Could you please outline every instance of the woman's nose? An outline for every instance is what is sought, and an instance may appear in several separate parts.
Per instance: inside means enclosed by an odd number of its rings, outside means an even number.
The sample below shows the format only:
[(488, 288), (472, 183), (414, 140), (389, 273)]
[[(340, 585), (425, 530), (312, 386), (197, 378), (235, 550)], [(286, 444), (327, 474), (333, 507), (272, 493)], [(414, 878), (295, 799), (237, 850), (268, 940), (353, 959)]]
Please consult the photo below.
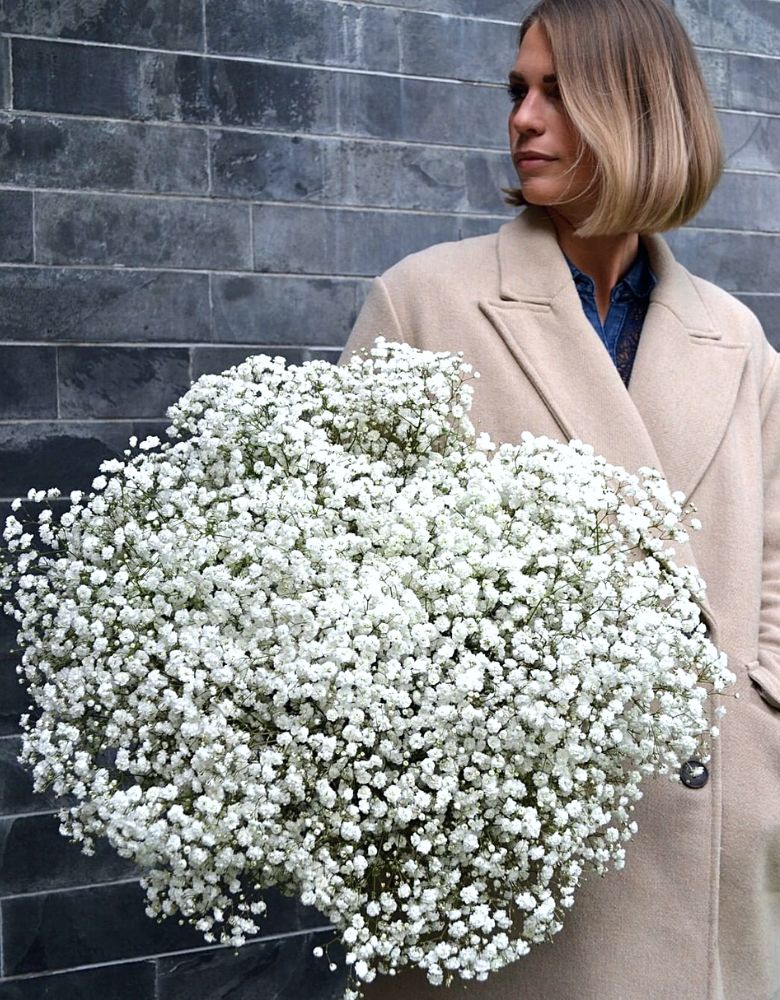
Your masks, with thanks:
[(544, 131), (545, 126), (544, 117), (543, 101), (539, 96), (529, 92), (524, 97), (511, 112), (510, 123), (517, 133), (530, 132), (538, 134)]

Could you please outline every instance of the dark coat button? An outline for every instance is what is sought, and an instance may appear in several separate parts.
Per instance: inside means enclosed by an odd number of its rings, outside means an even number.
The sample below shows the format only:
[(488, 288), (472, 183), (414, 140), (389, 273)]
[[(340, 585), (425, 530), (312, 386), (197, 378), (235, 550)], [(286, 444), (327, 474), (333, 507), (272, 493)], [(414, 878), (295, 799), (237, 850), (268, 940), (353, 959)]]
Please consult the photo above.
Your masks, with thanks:
[(705, 786), (709, 778), (709, 773), (707, 767), (698, 760), (692, 759), (682, 765), (680, 771), (680, 777), (683, 784), (687, 787), (693, 789), (698, 789)]

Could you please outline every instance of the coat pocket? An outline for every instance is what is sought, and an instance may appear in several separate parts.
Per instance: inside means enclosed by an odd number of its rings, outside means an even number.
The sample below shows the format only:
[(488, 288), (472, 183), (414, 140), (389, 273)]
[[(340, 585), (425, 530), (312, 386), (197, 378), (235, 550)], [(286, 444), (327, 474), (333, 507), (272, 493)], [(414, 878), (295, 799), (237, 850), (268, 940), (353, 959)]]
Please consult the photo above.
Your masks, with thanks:
[(766, 703), (780, 711), (780, 678), (766, 667), (761, 665), (759, 660), (749, 661), (745, 666), (751, 680)]

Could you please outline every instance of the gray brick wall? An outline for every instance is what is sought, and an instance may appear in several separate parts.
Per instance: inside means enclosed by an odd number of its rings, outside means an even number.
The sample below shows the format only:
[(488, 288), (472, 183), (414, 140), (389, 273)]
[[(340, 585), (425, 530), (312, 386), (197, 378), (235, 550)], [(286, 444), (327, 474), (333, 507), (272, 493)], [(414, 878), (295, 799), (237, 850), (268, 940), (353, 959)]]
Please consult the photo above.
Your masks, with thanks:
[[(498, 189), (514, 179), (504, 148), (506, 101), (501, 82), (511, 61), (523, 0), (232, 0), (92, 0), (87, 4), (40, 0), (0, 0), (0, 508), (31, 486), (86, 487), (102, 457), (121, 451), (130, 435), (160, 432), (166, 407), (201, 373), (227, 368), (254, 350), (283, 354), (292, 362), (338, 356), (372, 275), (411, 251), (435, 242), (494, 230), (509, 214)], [(294, 1000), (340, 997), (342, 978), (311, 957), (311, 947), (332, 937), (317, 911), (270, 893), (266, 935), (240, 952), (205, 945), (197, 934), (172, 922), (158, 926), (145, 917), (135, 871), (104, 846), (89, 860), (59, 836), (50, 799), (34, 795), (16, 759), (24, 694), (15, 680), (10, 624), (0, 626), (0, 1000), (153, 1000), (232, 998)], [(675, 0), (698, 48), (728, 145), (728, 172), (700, 218), (670, 240), (689, 268), (739, 295), (759, 316), (778, 347), (779, 94), (780, 6), (775, 0)]]

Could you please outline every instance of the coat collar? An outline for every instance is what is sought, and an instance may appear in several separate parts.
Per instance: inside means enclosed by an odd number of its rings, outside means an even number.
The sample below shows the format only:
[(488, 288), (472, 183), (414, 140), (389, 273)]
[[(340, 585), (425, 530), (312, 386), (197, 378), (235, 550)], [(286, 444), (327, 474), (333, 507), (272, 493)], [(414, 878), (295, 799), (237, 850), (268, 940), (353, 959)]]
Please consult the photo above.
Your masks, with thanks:
[[(688, 272), (676, 260), (662, 236), (642, 236), (657, 283), (653, 289), (628, 389), (585, 315), (567, 262), (559, 247), (551, 219), (543, 209), (531, 206), (515, 219), (501, 227), (498, 236), (500, 299), (479, 304), (548, 408), (566, 440), (576, 438), (592, 445), (596, 452), (632, 471), (648, 466), (661, 470), (673, 488), (692, 498), (723, 437), (732, 412), (750, 345), (727, 339), (707, 309)], [(681, 553), (686, 562), (694, 562), (691, 552)]]

